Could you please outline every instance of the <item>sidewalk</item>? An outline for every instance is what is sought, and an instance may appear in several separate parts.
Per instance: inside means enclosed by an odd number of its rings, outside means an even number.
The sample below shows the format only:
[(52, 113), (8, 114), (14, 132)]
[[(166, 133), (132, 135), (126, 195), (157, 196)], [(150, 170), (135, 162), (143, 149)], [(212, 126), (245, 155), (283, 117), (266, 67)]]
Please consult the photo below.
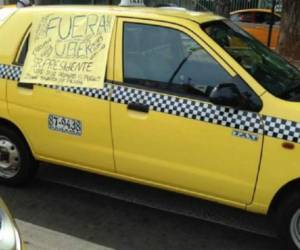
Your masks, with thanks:
[(26, 250), (87, 250), (112, 250), (112, 249), (89, 242), (60, 232), (55, 231), (23, 221), (19, 220), (16, 220), (21, 233), (21, 236), (26, 246)]

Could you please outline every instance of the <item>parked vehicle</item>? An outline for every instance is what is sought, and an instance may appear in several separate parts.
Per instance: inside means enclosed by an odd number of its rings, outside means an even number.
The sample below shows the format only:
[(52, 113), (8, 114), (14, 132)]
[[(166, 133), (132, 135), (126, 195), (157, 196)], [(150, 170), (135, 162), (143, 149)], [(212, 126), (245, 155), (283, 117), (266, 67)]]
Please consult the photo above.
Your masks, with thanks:
[[(231, 20), (239, 25), (244, 29), (251, 34), (260, 41), (266, 45), (268, 45), (269, 28), (272, 21), (272, 14), (270, 9), (246, 9), (242, 10), (231, 12)], [(273, 24), (271, 40), (270, 47), (272, 48), (276, 48), (278, 43), (280, 24), (281, 18), (279, 14), (275, 13), (273, 16)]]
[(21, 239), (19, 231), (15, 222), (3, 200), (0, 197), (0, 249), (3, 250), (25, 250), (25, 248)]
[[(156, 8), (65, 6), (23, 8), (16, 11), (0, 27), (0, 182), (18, 185), (31, 179), (37, 170), (37, 160), (58, 164), (206, 199), (253, 212), (270, 215), (279, 225), (278, 230), (288, 249), (300, 249), (300, 71), (230, 21), (210, 13), (203, 13)], [(86, 50), (69, 44), (68, 53), (61, 49), (67, 35), (79, 39), (83, 32), (96, 33), (96, 13), (105, 13), (115, 18), (109, 48), (104, 87), (100, 89), (96, 88), (61, 86), (52, 86), (44, 83), (34, 84), (21, 82), (20, 77), (28, 58), (44, 49), (42, 56), (46, 57), (54, 51), (58, 62), (61, 54), (67, 57), (90, 52), (90, 47)], [(49, 38), (43, 46), (36, 47), (33, 53), (28, 53), (31, 41), (30, 37), (33, 20), (37, 16), (42, 17), (39, 36)], [(76, 73), (76, 59), (73, 64), (68, 66), (55, 63), (39, 65), (36, 71), (64, 69), (63, 74)], [(59, 29), (63, 15), (71, 16), (74, 12), (79, 15), (76, 22), (71, 17), (66, 22), (74, 27), (67, 32)], [(62, 39), (56, 47), (50, 46), (53, 32), (58, 30)], [(51, 78), (56, 75), (48, 73), (47, 77)], [(48, 18), (55, 14), (56, 18)]]

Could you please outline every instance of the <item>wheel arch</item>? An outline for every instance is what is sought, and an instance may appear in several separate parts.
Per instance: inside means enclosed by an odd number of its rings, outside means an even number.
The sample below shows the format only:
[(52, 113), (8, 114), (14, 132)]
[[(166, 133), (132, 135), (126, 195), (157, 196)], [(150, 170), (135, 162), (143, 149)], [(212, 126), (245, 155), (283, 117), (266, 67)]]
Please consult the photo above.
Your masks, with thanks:
[(300, 177), (289, 182), (280, 188), (276, 193), (271, 202), (268, 210), (268, 214), (269, 216), (273, 216), (277, 212), (279, 208), (281, 203), (287, 198), (289, 194), (291, 194), (297, 190), (297, 189), (300, 190)]
[(30, 144), (24, 135), (24, 133), (22, 131), (16, 124), (9, 120), (5, 118), (1, 117), (0, 118), (0, 126), (4, 126), (12, 129), (17, 132), (17, 133), (22, 139), (26, 144), (30, 151), (32, 155), (33, 156), (34, 156), (32, 148)]

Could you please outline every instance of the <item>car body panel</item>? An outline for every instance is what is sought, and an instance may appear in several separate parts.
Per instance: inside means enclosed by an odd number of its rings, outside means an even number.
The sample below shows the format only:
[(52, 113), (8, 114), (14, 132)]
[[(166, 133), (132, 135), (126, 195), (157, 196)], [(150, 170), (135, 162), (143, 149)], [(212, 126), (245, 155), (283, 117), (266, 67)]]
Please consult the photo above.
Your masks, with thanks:
[(0, 7), (0, 26), (5, 23), (5, 21), (17, 11), (17, 8), (14, 6), (7, 6), (1, 9), (1, 5)]
[[(8, 80), (7, 89), (8, 112), (14, 123), (18, 124), (21, 130), (26, 136), (31, 143), (34, 152), (40, 156), (51, 157), (70, 162), (78, 162), (84, 165), (95, 167), (99, 167), (114, 171), (114, 166), (111, 135), (109, 108), (109, 102), (104, 99), (90, 98), (84, 95), (74, 95), (74, 93), (66, 92), (61, 90), (48, 88), (36, 85), (31, 89), (20, 87), (17, 80)], [(48, 129), (48, 119), (52, 116), (66, 117), (81, 122), (82, 132), (79, 136), (71, 136)], [(23, 37), (26, 38), (26, 33), (32, 20), (32, 16), (23, 21)], [(108, 68), (108, 76), (113, 75), (112, 68)], [(109, 91), (102, 94), (108, 97)], [(85, 107), (85, 113), (80, 109)], [(111, 61), (113, 55), (111, 51)], [(28, 17), (26, 14), (22, 17)]]
[[(269, 29), (269, 25), (264, 24), (248, 23), (236, 23), (240, 26), (245, 30), (251, 34), (257, 39), (261, 42), (266, 45), (268, 45), (268, 39)], [(276, 24), (277, 25), (273, 25), (272, 30), (272, 34), (270, 46), (273, 50), (274, 49), (277, 47), (279, 36), (280, 26)]]
[[(56, 6), (26, 8), (19, 10), (0, 27), (0, 33), (6, 34), (6, 39), (0, 39), (0, 64), (21, 70), (20, 66), (14, 65), (20, 53), (20, 46), (28, 33), (33, 17), (38, 14), (73, 12), (100, 12), (109, 13), (117, 17), (116, 25), (113, 34), (109, 56), (106, 81), (104, 90), (107, 96), (92, 96), (85, 92), (76, 93), (67, 88), (58, 90), (35, 85), (32, 89), (18, 87), (18, 79), (0, 79), (0, 116), (16, 125), (24, 135), (30, 146), (36, 159), (68, 166), (92, 172), (182, 193), (261, 213), (266, 213), (272, 199), (280, 188), (292, 180), (299, 178), (300, 172), (296, 165), (299, 160), (298, 143), (293, 151), (282, 148), (283, 139), (260, 128), (269, 116), (299, 123), (298, 104), (281, 100), (271, 95), (235, 60), (199, 27), (201, 23), (224, 19), (209, 13), (197, 13), (185, 11), (144, 8), (65, 6)], [(195, 106), (208, 107), (212, 110), (219, 108), (206, 101), (150, 90), (141, 89), (123, 84), (122, 30), (124, 21), (138, 23), (142, 23), (171, 28), (185, 33), (203, 47), (206, 52), (232, 77), (238, 76), (263, 100), (263, 108), (259, 113), (243, 111), (241, 117), (249, 115), (255, 118), (259, 129), (253, 133), (238, 126), (238, 132), (242, 132), (242, 137), (233, 136), (234, 126), (195, 119), (188, 119), (183, 115), (152, 110), (145, 114), (128, 110), (124, 99), (118, 100), (117, 91), (138, 91), (144, 95), (158, 98), (175, 98), (178, 102), (191, 101)], [(83, 134), (79, 137), (56, 133), (47, 129), (47, 120), (51, 114), (81, 120), (83, 125)], [(257, 141), (245, 140), (254, 135)], [(239, 112), (229, 109), (225, 112)]]
[[(253, 15), (253, 20), (249, 22), (238, 22), (236, 23), (264, 44), (268, 46), (268, 42), (269, 30), (270, 25), (265, 23), (257, 23), (255, 20), (255, 13), (261, 13), (272, 14), (271, 10), (267, 9), (243, 9), (245, 10), (241, 10), (235, 11), (230, 13), (231, 16), (238, 14), (248, 13), (252, 13)], [(275, 23), (272, 28), (272, 33), (270, 47), (274, 49), (277, 47), (279, 37), (280, 25), (276, 23)], [(280, 17), (280, 15), (276, 13), (274, 15), (278, 17)]]
[[(264, 139), (263, 153), (262, 157), (260, 170), (253, 203), (246, 208), (250, 211), (254, 211), (262, 213), (267, 213), (270, 204), (277, 193), (284, 185), (300, 178), (300, 168), (299, 164), (300, 144), (296, 143), (292, 143), (295, 147), (291, 149), (285, 149), (282, 144), (287, 142), (286, 140), (269, 136), (265, 136)], [(289, 121), (297, 121), (299, 126), (299, 102), (288, 102), (277, 98), (266, 92), (262, 97), (264, 104), (263, 110), (261, 111), (262, 115), (283, 119)], [(278, 126), (277, 134), (280, 127), (282, 126)]]
[[(127, 110), (127, 105), (113, 102), (111, 107), (112, 123), (116, 168), (119, 173), (159, 182), (172, 186), (177, 186), (186, 190), (210, 195), (218, 198), (230, 200), (244, 204), (251, 202), (260, 158), (262, 137), (255, 142), (241, 140), (232, 136), (232, 129), (208, 123), (159, 112), (151, 111), (147, 114), (140, 114), (133, 111)], [(142, 21), (143, 24), (153, 25), (182, 31), (204, 47), (205, 43), (187, 29), (180, 25), (161, 23), (153, 21)], [(117, 43), (116, 52), (116, 65), (122, 65), (123, 60), (121, 43)], [(139, 23), (140, 19), (119, 19), (118, 30), (122, 28), (124, 23)], [(237, 154), (229, 159), (227, 155), (234, 150)], [(154, 95), (155, 91), (146, 92), (141, 95)], [(115, 78), (116, 82), (124, 82), (123, 77)], [(119, 32), (117, 39), (122, 40), (123, 33)], [(130, 91), (125, 84), (124, 91), (130, 95)], [(172, 95), (158, 96), (162, 99), (167, 98)], [(223, 61), (215, 55), (217, 62)], [(118, 76), (123, 75), (120, 69)], [(183, 25), (188, 27), (194, 23)], [(226, 144), (219, 142), (226, 140)], [(198, 102), (206, 105), (204, 101)], [(219, 157), (213, 157), (217, 153)], [(232, 75), (236, 73), (229, 71)]]

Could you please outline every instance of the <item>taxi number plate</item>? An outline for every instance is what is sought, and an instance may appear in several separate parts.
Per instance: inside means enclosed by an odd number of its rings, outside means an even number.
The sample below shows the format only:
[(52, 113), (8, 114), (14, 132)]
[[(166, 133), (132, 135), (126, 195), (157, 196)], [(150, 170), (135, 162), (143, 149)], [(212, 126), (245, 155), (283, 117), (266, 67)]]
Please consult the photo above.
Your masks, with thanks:
[(57, 131), (68, 134), (80, 136), (82, 133), (82, 126), (81, 121), (64, 117), (50, 114), (48, 118), (48, 128), (51, 130)]

